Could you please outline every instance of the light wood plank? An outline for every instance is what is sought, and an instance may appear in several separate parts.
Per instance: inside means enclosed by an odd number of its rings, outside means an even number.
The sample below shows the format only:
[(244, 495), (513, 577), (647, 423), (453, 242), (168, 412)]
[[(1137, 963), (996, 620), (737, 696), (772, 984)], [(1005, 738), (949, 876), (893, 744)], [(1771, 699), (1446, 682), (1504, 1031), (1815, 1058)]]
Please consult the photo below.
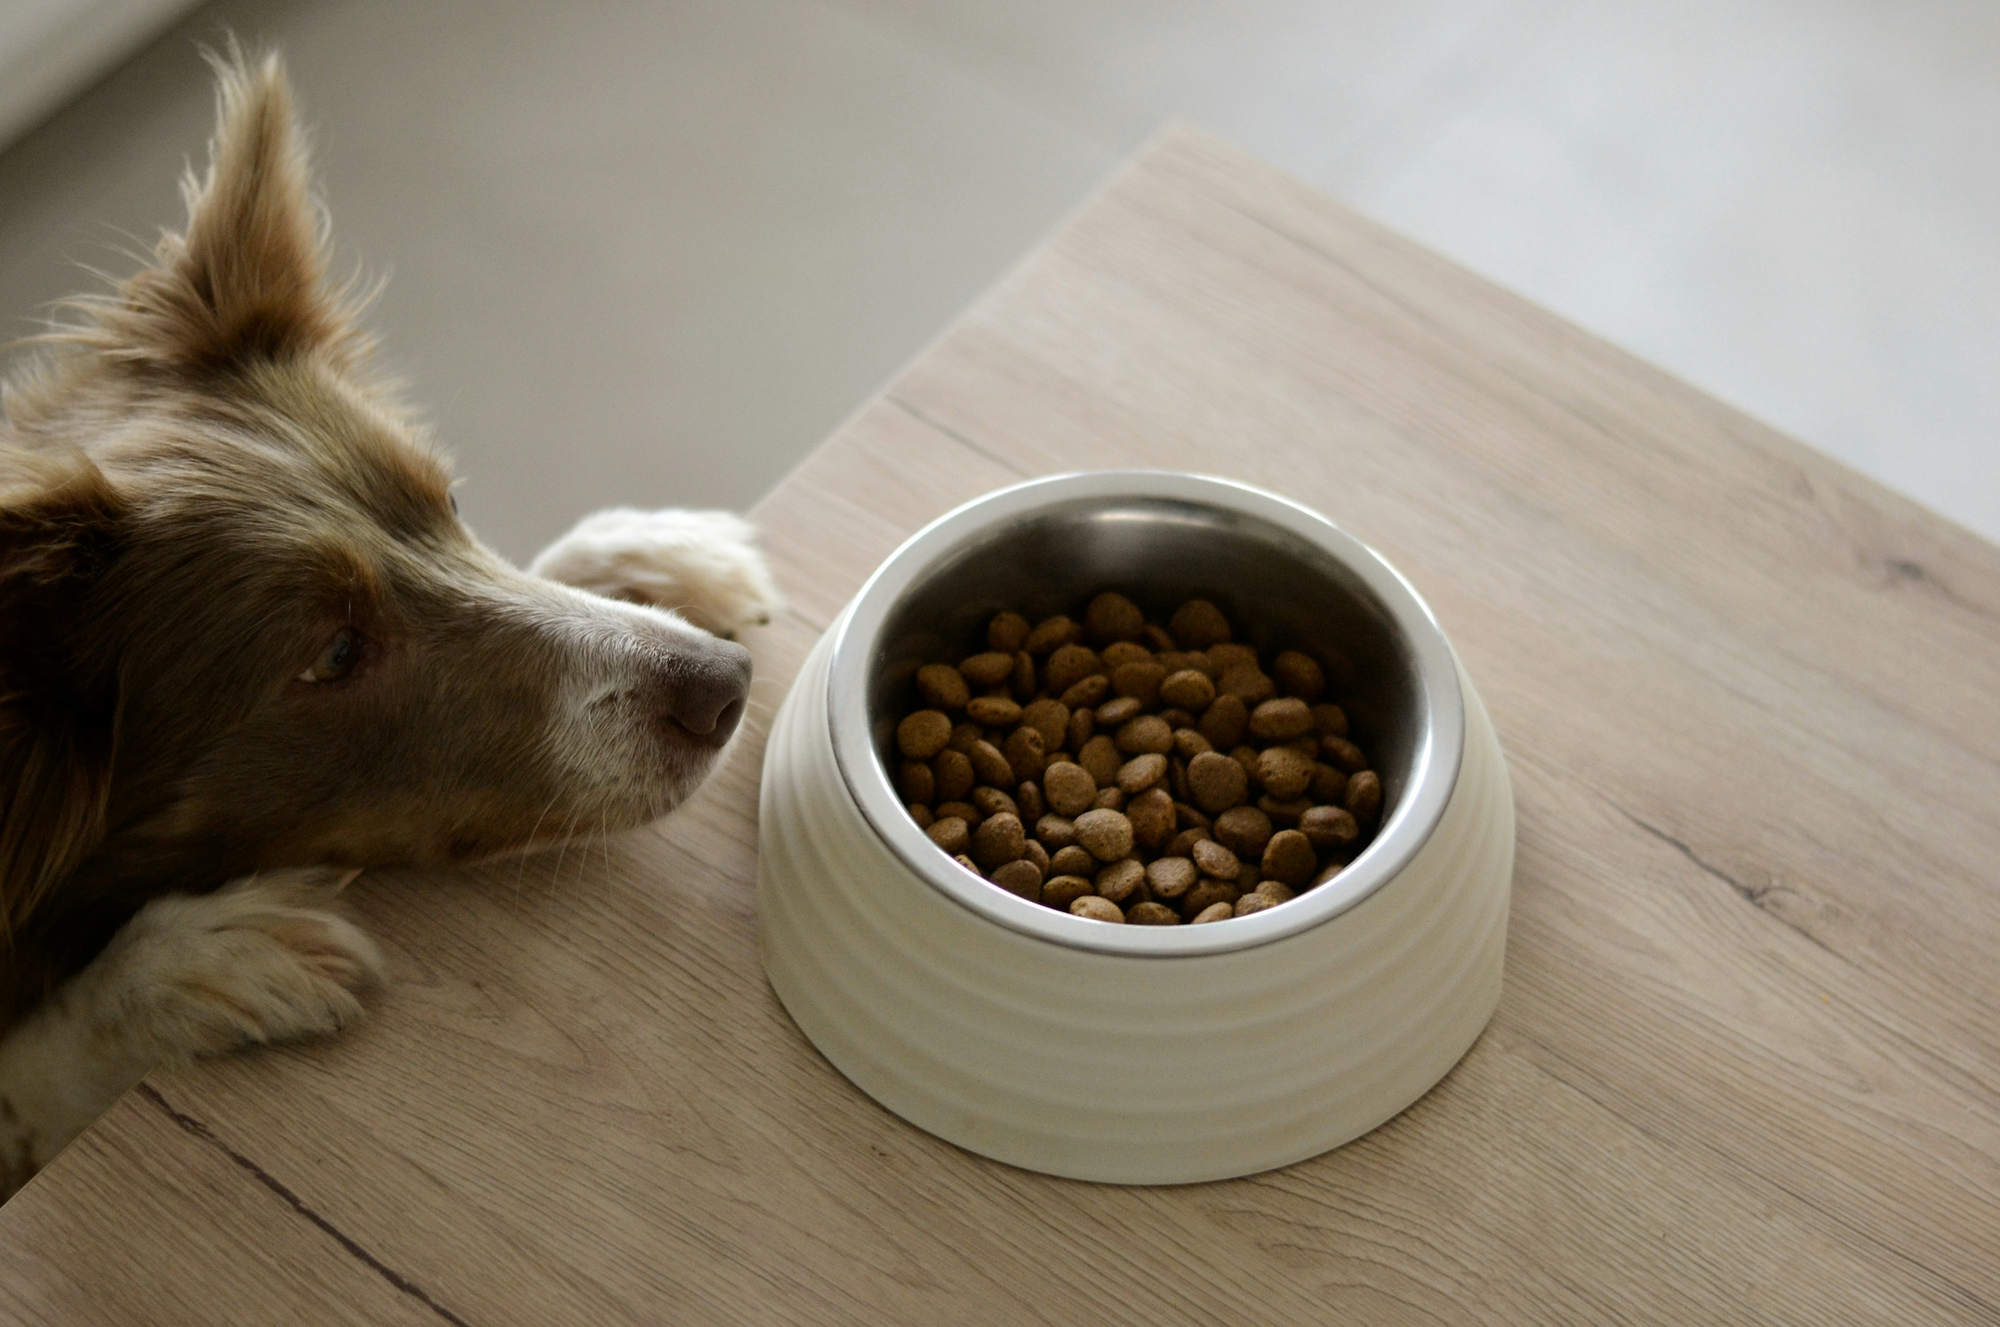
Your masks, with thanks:
[[(178, 1295), (221, 1284), (232, 1309), (283, 1296), (214, 1268), (271, 1240), (269, 1207), (192, 1204), (176, 1177), (244, 1162), (464, 1321), (606, 1322), (2000, 1322), (2000, 715), (2000, 552), (1214, 142), (1185, 130), (1168, 136), (793, 474), (757, 511), (794, 608), (750, 641), (759, 672), (743, 749), (698, 798), (662, 824), (597, 847), (451, 877), (376, 874), (354, 886), (355, 904), (391, 949), (399, 980), (356, 1034), (325, 1046), (226, 1062), (156, 1084), (152, 1116), (129, 1103), (0, 1216), (14, 1313), (126, 1240), (162, 1256), (150, 1274)], [(763, 729), (808, 647), (872, 568), (907, 534), (958, 502), (1024, 475), (1135, 463), (1234, 475), (1308, 501), (1385, 551), (1430, 599), (1481, 685), (1515, 772), (1521, 839), (1506, 991), (1494, 1025), (1438, 1090), (1386, 1127), (1328, 1157), (1244, 1181), (1159, 1191), (1056, 1182), (972, 1157), (906, 1127), (852, 1090), (792, 1028), (761, 977), (754, 940), (755, 790)], [(277, 1258), (296, 1276), (353, 1277), (351, 1251), (308, 1239)], [(378, 1275), (329, 1292), (319, 1316), (339, 1317), (388, 1284)], [(188, 1229), (134, 1240), (170, 1210)]]

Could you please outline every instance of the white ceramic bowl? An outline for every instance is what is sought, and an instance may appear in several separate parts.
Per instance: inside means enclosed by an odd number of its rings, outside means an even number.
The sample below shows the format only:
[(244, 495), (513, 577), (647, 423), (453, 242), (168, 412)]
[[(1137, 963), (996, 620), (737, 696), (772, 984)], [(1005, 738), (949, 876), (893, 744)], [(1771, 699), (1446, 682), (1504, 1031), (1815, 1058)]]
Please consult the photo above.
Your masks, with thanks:
[[(1101, 1182), (1176, 1183), (1251, 1174), (1317, 1154), (1366, 1132), (1419, 1098), (1465, 1053), (1499, 997), (1514, 841), (1513, 806), (1504, 764), (1487, 715), (1428, 608), (1386, 561), (1318, 514), (1267, 492), (1216, 479), (1158, 472), (1101, 472), (1037, 480), (992, 493), (938, 519), (889, 557), (812, 651), (773, 725), (763, 769), (758, 907), (764, 962), (773, 987), (800, 1028), (849, 1080), (904, 1119), (973, 1151), (1034, 1170)], [(1385, 785), (1382, 826), (1366, 850), (1332, 880), (1275, 909), (1206, 926), (1148, 927), (1097, 923), (1025, 901), (963, 870), (930, 843), (902, 808), (885, 759), (919, 664), (976, 652), (993, 612), (1073, 612), (1095, 592), (1117, 588), (1161, 619), (1188, 596), (1213, 598), (1252, 644), (1316, 653)]]

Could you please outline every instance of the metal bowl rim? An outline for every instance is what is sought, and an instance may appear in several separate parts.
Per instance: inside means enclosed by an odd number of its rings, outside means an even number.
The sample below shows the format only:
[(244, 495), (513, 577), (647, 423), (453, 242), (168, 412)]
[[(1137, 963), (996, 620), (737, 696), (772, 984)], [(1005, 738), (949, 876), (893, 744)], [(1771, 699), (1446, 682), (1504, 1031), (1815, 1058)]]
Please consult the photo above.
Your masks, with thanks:
[[(1083, 951), (1147, 958), (1181, 957), (1239, 951), (1274, 942), (1320, 926), (1363, 902), (1395, 877), (1430, 840), (1456, 786), (1465, 741), (1465, 709), (1455, 656), (1423, 597), (1379, 554), (1319, 513), (1276, 494), (1233, 480), (1168, 471), (1116, 470), (1041, 477), (993, 491), (945, 513), (906, 540), (867, 580), (837, 623), (826, 679), (830, 735), (842, 781), (870, 828), (908, 868), (951, 901), (998, 925), (1031, 938)], [(939, 851), (906, 812), (875, 749), (868, 711), (869, 669), (878, 635), (901, 598), (935, 568), (995, 530), (1044, 508), (1093, 501), (1165, 501), (1215, 508), (1266, 522), (1303, 539), (1342, 563), (1364, 583), (1411, 645), (1426, 721), (1402, 799), (1369, 847), (1335, 878), (1287, 903), (1246, 917), (1200, 926), (1109, 926), (1030, 902), (962, 869)]]

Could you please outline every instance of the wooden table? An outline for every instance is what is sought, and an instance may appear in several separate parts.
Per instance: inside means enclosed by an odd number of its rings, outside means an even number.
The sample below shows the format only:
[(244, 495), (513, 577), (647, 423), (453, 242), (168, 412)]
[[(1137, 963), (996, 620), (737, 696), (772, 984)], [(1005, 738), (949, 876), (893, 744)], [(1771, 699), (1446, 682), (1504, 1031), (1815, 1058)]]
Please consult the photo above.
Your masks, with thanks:
[[(756, 720), (735, 763), (667, 823), (609, 844), (452, 877), (364, 877), (354, 903), (390, 947), (399, 981), (351, 1036), (153, 1078), (0, 1213), (0, 1309), (8, 1321), (602, 1323), (2000, 1322), (2000, 551), (1202, 136), (1171, 133), (795, 472), (758, 510), (794, 608), (757, 638)], [(1335, 1154), (1254, 1179), (1161, 1191), (1099, 1187), (1031, 1175), (957, 1151), (893, 1119), (840, 1079), (790, 1024), (761, 976), (753, 926), (759, 736), (807, 648), (872, 567), (917, 526), (960, 501), (1029, 474), (1137, 463), (1237, 476), (1307, 501), (1382, 550), (1428, 597), (1484, 692), (1511, 760), (1521, 824), (1506, 990), (1494, 1022), (1458, 1069), (1404, 1116)]]

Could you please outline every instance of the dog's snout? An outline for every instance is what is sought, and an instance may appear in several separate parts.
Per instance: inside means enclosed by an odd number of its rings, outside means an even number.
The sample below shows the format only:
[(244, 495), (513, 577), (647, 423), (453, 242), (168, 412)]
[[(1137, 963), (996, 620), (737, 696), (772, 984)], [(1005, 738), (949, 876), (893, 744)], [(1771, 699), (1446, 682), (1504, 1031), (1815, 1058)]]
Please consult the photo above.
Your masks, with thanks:
[(730, 738), (743, 715), (752, 673), (750, 651), (733, 642), (716, 639), (699, 647), (677, 652), (671, 677), (665, 689), (667, 715), (691, 733), (719, 747)]

